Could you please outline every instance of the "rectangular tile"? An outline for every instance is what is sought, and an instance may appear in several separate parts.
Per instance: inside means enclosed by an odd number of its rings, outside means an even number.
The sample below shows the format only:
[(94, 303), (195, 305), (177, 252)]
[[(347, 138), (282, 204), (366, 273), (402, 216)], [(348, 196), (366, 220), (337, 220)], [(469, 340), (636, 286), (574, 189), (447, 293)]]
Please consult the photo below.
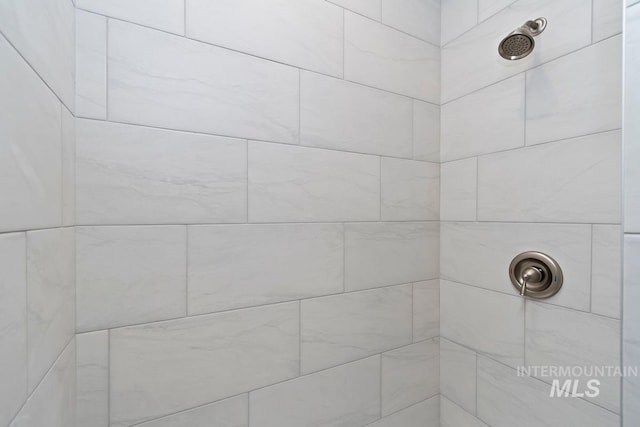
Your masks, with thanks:
[[(568, 222), (620, 223), (621, 185), (621, 152), (621, 131), (614, 131), (482, 157), (478, 161), (478, 219), (484, 221)], [(530, 173), (538, 168), (544, 163), (545, 173)], [(531, 199), (541, 201), (531, 204)]]
[(441, 427), (489, 427), (479, 419), (475, 417), (442, 395), (440, 398), (441, 407), (440, 405)]
[(79, 120), (77, 124), (77, 217), (79, 224), (164, 224), (245, 222), (247, 214), (247, 154), (246, 141), (191, 133), (187, 133), (89, 120)]
[[(3, 76), (0, 80), (0, 91), (3, 95), (0, 101), (0, 115), (3, 119), (0, 129), (0, 168), (3, 178), (0, 182), (0, 192), (3, 202), (0, 206), (0, 232), (59, 226), (61, 222), (61, 104), (5, 39), (0, 36), (0, 63), (2, 63)], [(10, 5), (6, 2), (0, 5), (0, 27), (7, 28), (1, 21), (12, 16), (13, 12), (3, 10)], [(15, 10), (25, 7), (23, 1)]]
[(624, 231), (640, 233), (640, 170), (637, 166), (640, 162), (640, 121), (636, 120), (640, 113), (640, 73), (636, 72), (640, 69), (640, 5), (626, 9), (625, 40), (624, 117)]
[(524, 361), (524, 299), (517, 296), (512, 296), (442, 280), (441, 285), (441, 333), (443, 337), (464, 345), (476, 351), (487, 355), (501, 362), (513, 367), (520, 366)]
[(76, 227), (77, 331), (87, 331), (180, 317), (186, 315), (186, 230), (184, 226), (142, 226), (114, 227)]
[(439, 422), (440, 416), (439, 412), (440, 396), (437, 395), (425, 401), (421, 402), (403, 410), (381, 419), (369, 425), (369, 427), (410, 427), (439, 426)]
[(621, 124), (622, 100), (621, 96), (622, 78), (621, 70), (622, 56), (621, 35), (601, 42), (527, 72), (526, 127), (526, 140), (528, 145), (567, 138), (619, 128)]
[(430, 338), (436, 337), (440, 335), (440, 284), (438, 279), (413, 283), (413, 341), (415, 342)]
[(75, 171), (76, 173), (75, 130), (76, 118), (63, 105), (62, 110), (62, 123), (61, 127), (62, 141), (61, 166), (62, 188), (61, 202), (62, 214), (62, 226), (72, 226), (76, 224), (75, 211), (75, 205), (76, 199), (75, 194), (76, 180)]
[(548, 254), (560, 264), (564, 274), (564, 285), (560, 292), (544, 302), (560, 305), (585, 311), (589, 311), (590, 292), (591, 236), (589, 225), (488, 223), (441, 223), (441, 237), (442, 277), (448, 279), (510, 294), (517, 295), (516, 289), (512, 285), (508, 276), (508, 268), (513, 258), (519, 253), (534, 249)]
[(485, 20), (497, 13), (504, 8), (515, 2), (517, 0), (478, 0), (478, 19), (480, 22)]
[(210, 427), (214, 421), (216, 427), (249, 427), (248, 412), (248, 394), (237, 396), (210, 404), (151, 421), (139, 424), (140, 427)]
[(301, 367), (302, 373), (308, 373), (355, 360), (412, 343), (412, 288), (410, 284), (372, 290), (304, 300), (301, 303)]
[(381, 21), (382, 0), (326, 0), (344, 8), (378, 21)]
[(441, 186), (440, 193), (441, 202), (440, 203), (440, 219), (446, 221), (475, 221), (476, 217), (477, 191), (477, 158), (470, 158), (441, 164), (440, 173)]
[(186, 0), (186, 33), (189, 37), (265, 58), (334, 76), (341, 77), (343, 72), (343, 10), (333, 4), (319, 0), (225, 0), (212, 2), (208, 0)]
[(440, 22), (441, 10), (440, 1), (434, 0), (383, 0), (382, 5), (382, 23), (429, 42), (437, 46), (440, 46)]
[(78, 9), (76, 13), (76, 68), (77, 72), (76, 81), (76, 116), (100, 119), (107, 119), (107, 17), (91, 13)]
[[(640, 299), (640, 265), (637, 261), (640, 257), (640, 236), (628, 234), (624, 236), (624, 290), (623, 309), (624, 315), (622, 320), (623, 324), (622, 339), (622, 361), (625, 366), (640, 366), (640, 318), (640, 313), (637, 309)], [(623, 378), (622, 393), (622, 415), (625, 422), (624, 426), (637, 424), (640, 419), (640, 408), (637, 403), (640, 396), (640, 377), (630, 377)], [(633, 7), (640, 11), (640, 6)]]
[(248, 159), (249, 165), (249, 192), (248, 197), (250, 222), (342, 221), (379, 220), (380, 186), (380, 159), (373, 156), (268, 143), (250, 142)]
[(434, 103), (440, 103), (440, 48), (353, 13), (345, 12), (345, 69), (344, 73), (345, 79)]
[(343, 228), (341, 224), (275, 224), (273, 225), (195, 226), (189, 227), (188, 250), (188, 314), (204, 313), (343, 292)]
[(622, 31), (623, 11), (623, 0), (593, 0), (593, 42), (596, 42), (619, 33)]
[(466, 411), (472, 414), (476, 414), (476, 382), (477, 372), (476, 368), (477, 360), (477, 356), (475, 352), (441, 337), (440, 342), (440, 390), (442, 395), (446, 397)]
[(381, 354), (381, 373), (382, 377), (381, 384), (381, 410), (382, 416), (386, 416), (406, 408), (438, 394), (440, 383), (439, 367), (440, 363), (439, 340), (436, 338), (414, 344)]
[(76, 427), (109, 427), (109, 418), (108, 402), (109, 396), (109, 342), (108, 331), (99, 331), (76, 335), (77, 367), (77, 374)]
[(439, 277), (439, 224), (435, 222), (414, 223), (373, 223), (345, 224), (345, 286), (347, 290), (357, 290), (397, 284), (422, 281)]
[(365, 426), (379, 417), (380, 377), (380, 356), (374, 356), (369, 358), (301, 377), (293, 380), (255, 391), (250, 393), (250, 418), (252, 427), (311, 427), (315, 426), (332, 427), (358, 427)]
[(412, 147), (412, 101), (404, 97), (345, 81), (328, 77), (313, 73), (301, 71), (300, 137), (302, 145), (330, 148), (347, 151), (403, 157), (411, 157)]
[(592, 231), (592, 259), (591, 312), (615, 318), (620, 318), (621, 291), (622, 285), (621, 271), (622, 241), (622, 231), (619, 225), (594, 225)]
[(159, 127), (229, 136), (293, 143), (298, 142), (299, 113), (298, 109), (299, 87), (299, 72), (294, 68), (165, 33), (117, 21), (111, 21), (109, 25), (108, 56), (109, 65), (108, 116), (110, 120)]
[(443, 46), (453, 40), (476, 25), (478, 21), (478, 0), (450, 0), (446, 1), (442, 1), (441, 36), (441, 42)]
[(525, 110), (525, 77), (522, 73), (511, 78), (468, 95), (446, 104), (441, 107), (442, 126), (441, 149), (440, 147), (442, 162), (524, 146)]
[(127, 426), (262, 387), (294, 377), (299, 373), (299, 306), (296, 302), (148, 324), (111, 330), (110, 402), (112, 426)]
[(441, 110), (440, 106), (424, 102), (417, 100), (413, 100), (413, 159), (435, 162), (440, 162), (440, 126)]
[(389, 158), (381, 158), (381, 219), (385, 221), (439, 220), (440, 215), (440, 169), (439, 164), (426, 162)]

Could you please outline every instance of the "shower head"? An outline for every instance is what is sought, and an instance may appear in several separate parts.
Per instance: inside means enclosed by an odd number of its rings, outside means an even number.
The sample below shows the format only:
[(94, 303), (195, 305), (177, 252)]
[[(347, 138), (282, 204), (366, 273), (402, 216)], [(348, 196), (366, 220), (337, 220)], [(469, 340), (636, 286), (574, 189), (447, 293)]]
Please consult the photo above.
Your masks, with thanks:
[(533, 50), (535, 46), (534, 37), (543, 32), (547, 24), (546, 18), (542, 17), (532, 21), (528, 21), (520, 27), (511, 33), (500, 42), (498, 52), (503, 58), (509, 60), (516, 60), (521, 59), (529, 55)]

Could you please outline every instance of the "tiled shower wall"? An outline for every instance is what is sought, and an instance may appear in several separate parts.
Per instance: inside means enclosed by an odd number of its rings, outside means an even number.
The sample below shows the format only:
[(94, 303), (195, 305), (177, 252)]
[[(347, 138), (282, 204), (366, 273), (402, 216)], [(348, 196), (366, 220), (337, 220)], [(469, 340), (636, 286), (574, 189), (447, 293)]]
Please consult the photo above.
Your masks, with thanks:
[(76, 359), (75, 348), (75, 326), (73, 168), (75, 44), (74, 33), (74, 6), (71, 0), (49, 1), (0, 1), (0, 426), (22, 427), (73, 426), (75, 418)]
[[(597, 398), (549, 398), (551, 378), (517, 377), (516, 367), (537, 365), (582, 366), (620, 365), (620, 329), (621, 165), (621, 0), (529, 0), (509, 1), (443, 0), (441, 186), (441, 414), (443, 426), (618, 426), (620, 421), (620, 378), (601, 378), (601, 392)], [(538, 302), (517, 296), (508, 278), (508, 266), (513, 256), (528, 249), (546, 252), (557, 260), (565, 272), (565, 283), (560, 293), (550, 299)], [(519, 62), (506, 62), (496, 54), (500, 39), (527, 20), (545, 16), (550, 24), (536, 40), (535, 53)]]
[(206, 0), (121, 1), (77, 0), (77, 260), (78, 427), (143, 425), (147, 427), (198, 425), (269, 427), (437, 425), (439, 414), (439, 194), (440, 10), (438, 1)]

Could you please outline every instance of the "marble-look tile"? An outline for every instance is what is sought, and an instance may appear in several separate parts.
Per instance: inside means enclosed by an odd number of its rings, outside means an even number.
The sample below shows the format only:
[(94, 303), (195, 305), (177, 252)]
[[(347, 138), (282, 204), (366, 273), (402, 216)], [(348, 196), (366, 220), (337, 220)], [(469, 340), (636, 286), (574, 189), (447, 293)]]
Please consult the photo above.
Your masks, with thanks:
[(440, 219), (440, 165), (435, 163), (382, 157), (381, 162), (381, 220), (388, 221), (435, 220)]
[(413, 99), (413, 159), (435, 162), (440, 162), (440, 125), (441, 111), (440, 106)]
[(75, 145), (76, 141), (75, 137), (76, 133), (75, 127), (76, 123), (75, 117), (63, 105), (62, 110), (62, 126), (61, 130), (62, 134), (62, 158), (61, 162), (62, 190), (61, 200), (62, 206), (62, 226), (72, 226), (76, 224), (75, 211), (76, 167), (75, 163), (76, 159)]
[(413, 284), (413, 341), (416, 342), (435, 337), (440, 336), (440, 284), (438, 279), (419, 282)]
[[(61, 220), (61, 104), (5, 39), (0, 36), (0, 62), (2, 66), (2, 77), (0, 81), (0, 115), (3, 119), (0, 127), (0, 168), (3, 177), (0, 181), (0, 194), (3, 202), (0, 206), (0, 232), (60, 226)], [(0, 26), (4, 31), (5, 25), (1, 22), (12, 15), (13, 11), (4, 11), (10, 3), (4, 1), (0, 6)], [(24, 1), (16, 5), (16, 10), (26, 7)]]
[(299, 374), (299, 304), (295, 302), (154, 323), (112, 330), (110, 338), (110, 405), (111, 427), (123, 427), (180, 411), (289, 379)]
[[(563, 141), (480, 157), (478, 163), (478, 219), (484, 221), (568, 222), (585, 223), (619, 223), (621, 219), (621, 131), (612, 131)], [(539, 173), (540, 165), (544, 165), (544, 173)]]
[(508, 268), (512, 260), (517, 254), (530, 250), (537, 250), (548, 254), (558, 261), (564, 273), (564, 284), (559, 293), (544, 301), (589, 312), (591, 241), (590, 225), (490, 223), (441, 223), (441, 266), (443, 278), (510, 294), (517, 295), (516, 289), (512, 286), (508, 274)]
[(442, 395), (440, 398), (441, 405), (440, 406), (441, 427), (489, 427), (479, 419), (475, 417)]
[(184, 226), (170, 226), (118, 227), (77, 227), (76, 232), (77, 331), (87, 331), (178, 317), (186, 315), (186, 230)]
[(634, 5), (640, 1), (640, 0), (626, 0), (626, 7), (629, 7)]
[(441, 394), (454, 402), (466, 411), (472, 414), (476, 413), (476, 364), (477, 357), (475, 352), (441, 337), (440, 342), (440, 388)]
[(439, 366), (440, 361), (439, 340), (436, 338), (414, 344), (381, 354), (381, 415), (386, 416), (413, 405), (438, 394), (440, 385)]
[(610, 427), (620, 427), (620, 417), (612, 412), (578, 398), (550, 398), (550, 385), (530, 377), (517, 376), (517, 371), (485, 357), (479, 356), (478, 363), (478, 417), (488, 424), (493, 427), (511, 427), (515, 426), (530, 427), (582, 427), (587, 426)]
[(592, 231), (592, 273), (591, 296), (591, 312), (620, 319), (621, 290), (622, 286), (621, 274), (622, 264), (622, 231), (619, 225), (594, 225)]
[(633, 6), (626, 10), (625, 38), (624, 117), (624, 187), (624, 226), (625, 232), (640, 233), (640, 167), (640, 124), (640, 82), (640, 37), (640, 6)]
[(412, 343), (412, 285), (396, 286), (304, 300), (301, 303), (301, 373), (309, 373), (355, 360)]
[(439, 427), (440, 413), (440, 395), (436, 396), (388, 416), (368, 425), (369, 427)]
[(433, 45), (353, 13), (345, 12), (345, 46), (344, 73), (345, 79), (434, 103), (440, 103), (440, 49)]
[(361, 221), (378, 220), (380, 213), (380, 159), (374, 156), (270, 143), (249, 142), (248, 157), (248, 198), (250, 222)]
[(57, 359), (42, 381), (31, 395), (9, 427), (67, 427), (75, 425), (76, 400), (76, 355), (75, 342), (73, 338)]
[(99, 0), (75, 0), (77, 8), (82, 9), (103, 15), (161, 30), (182, 35), (184, 34), (185, 21), (184, 16), (184, 0), (111, 0), (107, 1)]
[(476, 217), (477, 189), (477, 158), (470, 158), (441, 164), (440, 173), (440, 219), (444, 221), (474, 221)]
[(11, 234), (0, 234), (0, 296), (0, 314), (0, 332), (0, 352), (2, 359), (0, 367), (0, 425), (7, 426), (27, 398), (27, 331), (26, 288), (26, 242), (24, 233), (13, 233)]
[(478, 21), (482, 22), (516, 1), (517, 0), (478, 0)]
[(249, 427), (248, 412), (248, 394), (237, 396), (210, 404), (144, 423), (137, 425), (140, 427), (209, 427), (215, 422), (215, 427)]
[(518, 296), (505, 295), (500, 293), (452, 282), (441, 280), (441, 336), (476, 350), (512, 367), (520, 366), (524, 360), (524, 324), (525, 300)]
[(383, 0), (382, 5), (382, 22), (387, 25), (429, 42), (437, 46), (440, 46), (440, 26), (441, 6), (439, 0)]
[(478, 0), (447, 0), (442, 2), (441, 25), (441, 44), (444, 45), (474, 27), (478, 21)]
[[(526, 313), (525, 350), (527, 366), (579, 366), (583, 367), (620, 366), (620, 321), (587, 313), (580, 312), (550, 305), (527, 301)], [(620, 378), (613, 376), (598, 377), (594, 375), (586, 377), (539, 377), (544, 381), (550, 383), (555, 379), (579, 379), (582, 388), (586, 388), (586, 381), (593, 378), (600, 380), (600, 392), (597, 397), (584, 397), (616, 413), (620, 412)]]
[(622, 29), (623, 13), (624, 8), (622, 4), (623, 0), (593, 0), (593, 43), (597, 42), (611, 36), (621, 33)]
[(346, 151), (402, 157), (411, 157), (412, 149), (412, 101), (404, 97), (356, 84), (310, 72), (301, 71), (300, 137), (302, 145), (330, 148)]
[[(591, 2), (582, 0), (518, 0), (442, 48), (442, 101), (446, 102), (474, 91), (576, 50), (591, 43)], [(506, 61), (498, 53), (497, 48), (500, 40), (523, 23), (540, 15), (541, 10), (551, 24), (546, 28), (544, 35), (536, 39), (536, 48), (532, 54), (520, 61)], [(447, 28), (447, 23), (443, 20), (443, 28)], [(471, 73), (469, 64), (473, 64)]]
[(274, 225), (189, 226), (188, 249), (188, 314), (196, 314), (305, 298), (343, 292), (343, 267), (344, 263), (343, 228), (341, 224), (272, 224)]
[(345, 290), (357, 290), (433, 279), (439, 277), (439, 224), (435, 222), (407, 223), (371, 223), (345, 224)]
[[(65, 104), (70, 110), (74, 112), (75, 96), (75, 13), (74, 4), (68, 0), (31, 0), (29, 1), (4, 1), (0, 3), (0, 26), (2, 33), (36, 72)], [(29, 98), (25, 92), (18, 96), (2, 95), (8, 99), (13, 99), (13, 106), (21, 98)], [(2, 58), (3, 72), (5, 68), (5, 58)], [(28, 104), (36, 100), (22, 100)], [(28, 119), (36, 122), (32, 115)], [(23, 73), (31, 74), (31, 70)], [(7, 83), (12, 82), (10, 77)], [(8, 93), (3, 90), (3, 94)], [(2, 117), (6, 117), (3, 112)]]
[(247, 154), (246, 141), (199, 134), (179, 132), (90, 120), (77, 120), (77, 219), (79, 224), (168, 224), (245, 222), (247, 214)]
[(75, 334), (75, 266), (74, 229), (70, 227), (27, 232), (26, 236), (27, 242), (27, 309), (29, 392), (33, 391), (70, 340)]
[(85, 333), (76, 335), (77, 367), (76, 427), (109, 427), (108, 399), (109, 345), (108, 331), (96, 331), (98, 332)]
[(298, 142), (299, 112), (299, 71), (294, 68), (188, 39), (114, 20), (109, 22), (108, 53), (108, 116), (110, 120), (159, 127), (229, 136), (293, 143)]
[(615, 129), (621, 127), (622, 101), (621, 89), (622, 85), (621, 60), (622, 52), (621, 35), (601, 42), (527, 72), (526, 85), (526, 144), (530, 145)]
[(379, 418), (380, 404), (380, 356), (374, 356), (369, 358), (319, 372), (255, 391), (250, 393), (250, 418), (252, 427), (361, 427)]
[(344, 8), (378, 21), (382, 20), (381, 19), (382, 7), (382, 0), (326, 0)]
[(218, 0), (214, 2), (207, 0), (186, 0), (186, 33), (187, 37), (284, 63), (338, 77), (342, 77), (343, 69), (343, 9), (327, 2), (318, 0)]
[[(628, 376), (622, 378), (622, 407), (621, 414), (624, 421), (623, 427), (630, 427), (640, 425), (640, 407), (637, 405), (640, 400), (640, 377), (636, 376)], [(623, 359), (625, 366), (640, 366), (640, 347), (637, 342), (624, 342), (623, 347)]]
[(490, 86), (446, 104), (441, 107), (442, 131), (440, 153), (443, 162), (473, 156), (501, 151), (524, 146), (525, 110), (525, 77), (523, 73)]
[(105, 120), (107, 115), (107, 18), (103, 16), (77, 9), (76, 14), (76, 110), (76, 116)]
[[(640, 262), (640, 235), (626, 234), (624, 238), (624, 286), (623, 311), (624, 315), (622, 319), (623, 327), (623, 357), (622, 362), (624, 366), (640, 366), (640, 312), (637, 308), (640, 304)], [(638, 403), (640, 396), (640, 377), (625, 377), (623, 381), (622, 410), (625, 426), (632, 426), (640, 422), (640, 407)], [(640, 11), (640, 6), (633, 6)]]

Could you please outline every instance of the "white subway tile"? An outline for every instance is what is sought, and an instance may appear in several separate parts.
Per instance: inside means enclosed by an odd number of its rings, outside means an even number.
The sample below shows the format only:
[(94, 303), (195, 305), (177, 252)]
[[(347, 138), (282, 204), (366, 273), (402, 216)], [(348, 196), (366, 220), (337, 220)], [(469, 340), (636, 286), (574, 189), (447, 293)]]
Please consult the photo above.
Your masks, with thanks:
[(75, 141), (76, 135), (76, 119), (63, 105), (62, 110), (62, 158), (61, 162), (62, 190), (61, 200), (62, 206), (62, 226), (72, 226), (76, 224), (75, 211), (75, 205), (76, 199), (75, 195), (76, 181), (76, 151)]
[(480, 22), (485, 20), (497, 13), (507, 6), (515, 2), (517, 0), (478, 0), (478, 19)]
[(621, 33), (622, 29), (623, 13), (624, 8), (622, 4), (622, 0), (593, 0), (593, 42), (597, 42), (611, 36)]
[(344, 8), (378, 21), (381, 21), (382, 0), (326, 0)]
[(489, 427), (479, 419), (475, 417), (442, 395), (440, 398), (441, 404), (440, 409), (441, 423), (441, 427)]
[(415, 342), (430, 338), (436, 337), (440, 335), (440, 284), (438, 279), (419, 282), (413, 284), (413, 341)]
[(640, 69), (640, 5), (626, 9), (625, 40), (625, 58), (624, 133), (624, 173), (625, 177), (624, 200), (624, 226), (625, 232), (631, 232), (640, 233), (640, 169), (638, 165), (640, 161), (640, 118), (640, 73), (636, 72)]
[(476, 410), (476, 380), (477, 374), (476, 369), (477, 357), (475, 352), (441, 337), (440, 344), (440, 390), (442, 394), (469, 413), (475, 414)]
[(215, 427), (249, 427), (248, 412), (248, 395), (244, 394), (239, 396), (234, 397), (203, 406), (151, 421), (139, 424), (139, 427), (207, 427), (212, 426), (212, 422), (215, 422)]
[(439, 0), (383, 0), (382, 5), (382, 22), (387, 25), (429, 42), (437, 46), (440, 46), (440, 12), (441, 6)]
[(621, 271), (622, 241), (622, 231), (619, 225), (593, 225), (592, 260), (592, 287), (591, 312), (615, 318), (620, 318), (621, 291), (622, 285)]
[(441, 110), (440, 106), (424, 102), (417, 100), (413, 100), (413, 155), (414, 159), (434, 162), (440, 162), (440, 128)]
[(77, 363), (77, 392), (76, 427), (108, 427), (109, 423), (108, 403), (109, 397), (109, 342), (108, 331), (96, 331), (98, 332), (85, 333), (76, 335)]
[(441, 25), (441, 43), (444, 45), (472, 28), (477, 24), (478, 18), (478, 0), (446, 0), (442, 2)]
[(440, 195), (441, 199), (440, 206), (440, 219), (447, 221), (474, 221), (476, 217), (477, 189), (477, 158), (470, 158), (441, 164), (440, 175), (441, 184)]
[(437, 395), (425, 401), (421, 402), (403, 410), (381, 419), (369, 425), (369, 427), (410, 427), (439, 426), (439, 421), (440, 417), (439, 412), (440, 396)]
[(434, 220), (438, 220), (440, 216), (440, 169), (439, 164), (419, 161), (389, 158), (382, 158), (381, 169), (381, 219), (387, 221)]
[(76, 69), (77, 73), (76, 82), (76, 116), (81, 117), (100, 119), (107, 119), (107, 18), (78, 9), (76, 13)]

